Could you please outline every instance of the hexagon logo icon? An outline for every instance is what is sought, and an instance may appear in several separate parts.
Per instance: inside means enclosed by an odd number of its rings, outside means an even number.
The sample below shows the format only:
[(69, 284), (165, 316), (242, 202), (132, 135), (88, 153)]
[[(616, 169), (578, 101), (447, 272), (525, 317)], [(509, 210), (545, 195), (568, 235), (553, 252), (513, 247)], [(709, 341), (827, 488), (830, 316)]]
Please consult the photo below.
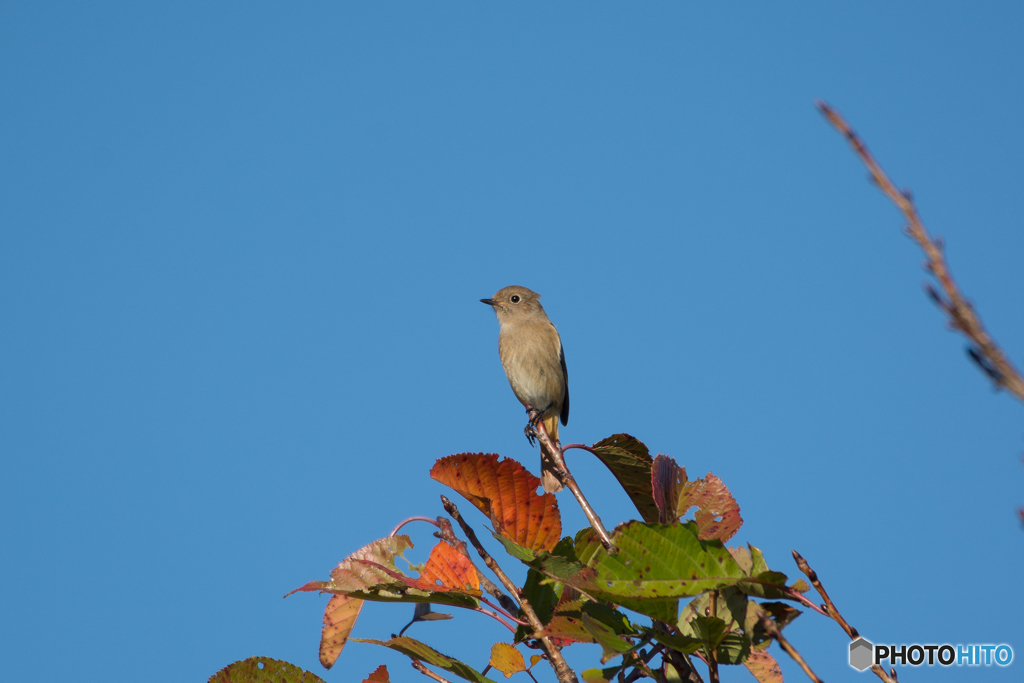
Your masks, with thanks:
[(849, 664), (859, 671), (863, 671), (872, 665), (873, 661), (873, 644), (861, 636), (858, 639), (850, 643), (849, 650)]

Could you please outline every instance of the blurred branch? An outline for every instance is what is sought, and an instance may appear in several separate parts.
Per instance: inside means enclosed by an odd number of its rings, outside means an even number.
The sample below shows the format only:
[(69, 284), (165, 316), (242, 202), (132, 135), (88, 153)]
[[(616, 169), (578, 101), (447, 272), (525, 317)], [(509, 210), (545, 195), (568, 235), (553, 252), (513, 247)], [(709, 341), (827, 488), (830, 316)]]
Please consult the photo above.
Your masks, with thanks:
[[(829, 616), (838, 623), (852, 641), (860, 638), (859, 632), (846, 621), (841, 615), (821, 583), (816, 573), (796, 550), (792, 550), (793, 556), (800, 570), (805, 574), (824, 601), (823, 607)], [(895, 673), (891, 677), (879, 664), (873, 664), (870, 670), (886, 683), (895, 683)]]
[(926, 256), (926, 267), (941, 287), (941, 292), (929, 284), (926, 290), (935, 303), (947, 314), (951, 327), (965, 335), (972, 343), (967, 353), (989, 377), (998, 388), (1005, 388), (1024, 402), (1024, 379), (985, 330), (980, 319), (955, 282), (944, 257), (942, 241), (930, 236), (921, 220), (911, 194), (898, 189), (872, 156), (864, 143), (837, 111), (822, 100), (816, 106), (835, 128), (844, 136), (871, 174), (872, 179), (904, 215), (908, 223), (904, 231), (920, 246)]

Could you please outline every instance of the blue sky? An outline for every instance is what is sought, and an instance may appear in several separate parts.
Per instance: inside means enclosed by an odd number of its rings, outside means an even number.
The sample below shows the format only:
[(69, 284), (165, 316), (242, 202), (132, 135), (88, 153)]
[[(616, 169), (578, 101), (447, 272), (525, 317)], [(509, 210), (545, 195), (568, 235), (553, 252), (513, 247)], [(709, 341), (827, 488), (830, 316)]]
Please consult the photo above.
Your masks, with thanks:
[[(72, 3), (9, 2), (0, 7), (0, 576), (0, 658), (10, 679), (200, 681), (231, 661), (257, 654), (286, 659), (336, 681), (359, 680), (381, 662), (400, 680), (416, 680), (400, 655), (354, 643), (328, 674), (316, 662), (324, 596), (281, 597), (412, 515), (438, 515), (441, 487), (426, 477), (435, 458), (462, 451), (496, 452), (538, 466), (522, 434), (523, 414), (500, 371), (495, 315), (476, 301), (511, 283), (536, 289), (563, 337), (572, 390), (572, 416), (562, 438), (586, 443), (626, 430), (701, 476), (710, 470), (731, 486), (746, 522), (736, 540), (760, 546), (772, 567), (793, 575), (792, 547), (811, 561), (850, 623), (875, 642), (1009, 643), (1024, 657), (1019, 619), (1024, 537), (1014, 510), (1024, 503), (1020, 404), (992, 390), (922, 292), (921, 254), (901, 233), (901, 219), (812, 105), (820, 97), (842, 110), (899, 184), (912, 188), (929, 229), (945, 237), (952, 269), (990, 329), (1016, 362), (1023, 353), (1024, 231), (1021, 8), (1013, 3), (809, 3), (700, 6), (695, 3)], [(826, 681), (856, 680), (839, 627), (806, 613), (786, 633)], [(490, 644), (507, 637), (498, 625), (471, 613), (450, 622), (418, 625), (409, 633), (481, 667)], [(572, 468), (609, 525), (635, 516), (628, 501), (597, 462), (577, 453)], [(354, 635), (383, 638), (406, 623), (408, 607), (369, 605)], [(1005, 668), (916, 672), (945, 680), (1016, 681), (1023, 662)], [(596, 649), (575, 645), (570, 660), (582, 668), (597, 661)], [(562, 498), (566, 529), (586, 523), (569, 498)], [(418, 562), (433, 543), (425, 526), (413, 530)], [(789, 680), (802, 680), (789, 658), (774, 650)], [(724, 680), (753, 680), (735, 669)]]

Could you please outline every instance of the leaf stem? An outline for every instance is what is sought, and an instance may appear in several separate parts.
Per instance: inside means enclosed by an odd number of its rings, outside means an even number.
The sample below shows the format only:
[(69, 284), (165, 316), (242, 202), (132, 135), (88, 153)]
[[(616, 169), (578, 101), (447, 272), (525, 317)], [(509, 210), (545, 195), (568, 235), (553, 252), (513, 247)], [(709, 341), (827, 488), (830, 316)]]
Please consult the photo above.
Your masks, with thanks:
[(413, 516), (402, 521), (390, 532), (389, 537), (394, 537), (401, 528), (410, 523), (416, 521), (422, 521), (430, 523), (435, 526), (439, 526), (437, 521), (438, 520), (423, 516)]

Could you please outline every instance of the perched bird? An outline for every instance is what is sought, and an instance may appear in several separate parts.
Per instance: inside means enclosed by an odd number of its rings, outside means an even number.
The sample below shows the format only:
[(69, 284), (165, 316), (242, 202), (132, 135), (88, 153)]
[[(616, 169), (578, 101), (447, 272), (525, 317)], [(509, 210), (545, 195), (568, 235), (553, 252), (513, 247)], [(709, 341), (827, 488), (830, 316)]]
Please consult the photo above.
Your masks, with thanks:
[[(514, 394), (527, 409), (537, 410), (548, 434), (557, 442), (559, 418), (563, 426), (567, 424), (569, 413), (569, 396), (567, 370), (560, 336), (539, 302), (540, 295), (522, 286), (508, 286), (498, 291), (492, 298), (479, 300), (493, 307), (500, 325), (499, 353), (502, 364)], [(562, 486), (552, 471), (555, 465), (553, 456), (541, 442), (543, 488), (549, 493), (561, 490)]]

